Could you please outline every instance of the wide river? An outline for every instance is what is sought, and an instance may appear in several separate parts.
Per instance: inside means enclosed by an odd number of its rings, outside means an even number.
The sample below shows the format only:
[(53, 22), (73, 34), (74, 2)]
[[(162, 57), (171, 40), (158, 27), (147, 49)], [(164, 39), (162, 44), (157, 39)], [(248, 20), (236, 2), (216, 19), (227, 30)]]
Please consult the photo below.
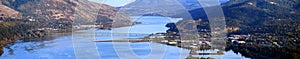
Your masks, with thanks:
[[(85, 59), (94, 59), (93, 57), (104, 59), (134, 59), (138, 58), (149, 59), (183, 59), (189, 56), (190, 50), (184, 49), (174, 46), (170, 46), (156, 43), (152, 42), (130, 43), (106, 42), (91, 42), (94, 40), (107, 40), (111, 39), (134, 38), (140, 38), (148, 35), (152, 33), (164, 32), (168, 29), (164, 25), (171, 22), (175, 22), (179, 19), (170, 18), (168, 17), (148, 16), (142, 17), (132, 17), (135, 21), (142, 22), (142, 24), (132, 26), (117, 28), (112, 29), (114, 30), (102, 30), (92, 29), (75, 31), (72, 33), (55, 33), (44, 39), (35, 39), (31, 41), (19, 41), (4, 48), (4, 53), (0, 57), (0, 59), (72, 59), (84, 57), (88, 57)], [(205, 57), (212, 57), (218, 59), (242, 59), (246, 58), (238, 54), (237, 54), (232, 51), (227, 51), (222, 55), (199, 55)], [(198, 56), (193, 56), (196, 57)]]

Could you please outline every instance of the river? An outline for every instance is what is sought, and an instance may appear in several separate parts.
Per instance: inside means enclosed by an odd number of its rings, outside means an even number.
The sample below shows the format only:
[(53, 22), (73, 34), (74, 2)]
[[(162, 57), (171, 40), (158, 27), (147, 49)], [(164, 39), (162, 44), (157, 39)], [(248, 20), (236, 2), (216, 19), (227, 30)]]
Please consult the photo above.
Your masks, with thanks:
[[(142, 22), (142, 24), (132, 26), (117, 28), (112, 29), (114, 30), (101, 30), (93, 29), (74, 31), (77, 32), (72, 34), (70, 33), (55, 33), (49, 36), (49, 38), (41, 39), (35, 39), (35, 41), (18, 41), (6, 47), (4, 47), (4, 52), (0, 57), (0, 59), (74, 59), (79, 55), (91, 55), (89, 54), (78, 54), (82, 52), (85, 53), (84, 51), (91, 51), (95, 53), (102, 59), (109, 59), (132, 58), (137, 58), (135, 57), (146, 59), (153, 59), (157, 58), (164, 59), (183, 59), (187, 57), (188, 57), (189, 53), (190, 50), (184, 49), (174, 46), (170, 46), (156, 43), (152, 42), (130, 43), (121, 43), (113, 42), (115, 43), (107, 42), (88, 42), (95, 44), (95, 47), (96, 51), (92, 51), (92, 49), (86, 48), (82, 48), (76, 49), (77, 44), (86, 44), (82, 41), (74, 40), (74, 37), (79, 38), (83, 38), (82, 40), (88, 39), (101, 40), (108, 40), (114, 38), (114, 39), (127, 38), (140, 38), (148, 35), (152, 33), (165, 32), (167, 29), (164, 25), (170, 22), (175, 22), (179, 19), (176, 20), (172, 18), (167, 17), (149, 16), (145, 16), (143, 17), (132, 17), (134, 22), (135, 21)], [(213, 55), (203, 56), (206, 57), (214, 57), (218, 59), (242, 59), (246, 58), (240, 55), (241, 54), (236, 54), (232, 51), (227, 51), (222, 55)], [(92, 37), (87, 37), (83, 35), (92, 35)], [(125, 46), (129, 46), (131, 48), (129, 48)], [(84, 49), (85, 50), (80, 50), (80, 49)], [(113, 35), (110, 33), (114, 33)], [(92, 31), (92, 33), (89, 32)], [(174, 20), (169, 20), (172, 19)], [(78, 42), (80, 43), (75, 43)]]

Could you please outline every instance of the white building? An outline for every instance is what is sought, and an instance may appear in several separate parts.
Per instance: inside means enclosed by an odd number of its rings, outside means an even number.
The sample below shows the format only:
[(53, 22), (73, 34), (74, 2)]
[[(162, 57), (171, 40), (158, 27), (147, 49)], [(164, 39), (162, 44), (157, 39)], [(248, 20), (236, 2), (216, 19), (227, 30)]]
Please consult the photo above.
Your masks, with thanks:
[(159, 36), (153, 35), (155, 36), (153, 36), (148, 37), (152, 39), (159, 38), (165, 38), (167, 36)]

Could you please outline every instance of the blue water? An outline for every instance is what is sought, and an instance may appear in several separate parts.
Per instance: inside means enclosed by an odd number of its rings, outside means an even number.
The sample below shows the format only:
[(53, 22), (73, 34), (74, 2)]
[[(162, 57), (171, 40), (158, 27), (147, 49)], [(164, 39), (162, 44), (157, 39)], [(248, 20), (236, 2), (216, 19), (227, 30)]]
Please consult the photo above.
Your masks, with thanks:
[[(4, 48), (4, 53), (0, 58), (1, 59), (75, 59), (76, 57), (74, 51), (74, 46), (72, 40), (73, 36), (69, 33), (55, 33), (42, 41), (22, 42), (23, 41), (16, 42), (16, 43)], [(129, 59), (135, 58), (136, 59), (136, 57), (146, 59), (183, 59), (187, 57), (189, 52), (189, 50), (179, 48), (179, 47), (165, 45), (151, 42), (133, 43), (121, 43), (101, 42), (97, 42), (96, 45), (97, 51), (101, 58), (106, 59), (118, 59), (122, 58)], [(167, 23), (171, 22), (169, 18), (165, 17), (147, 16), (149, 17), (133, 17), (135, 22), (136, 21), (143, 22), (143, 24), (141, 24), (133, 26), (118, 28), (116, 28), (112, 30), (98, 30), (94, 29), (75, 31), (78, 32), (82, 32), (84, 33), (92, 30), (95, 34), (95, 39), (98, 40), (107, 40), (121, 38), (140, 38), (148, 35), (148, 34), (160, 32), (165, 32), (166, 28), (163, 26)], [(212, 56), (215, 57), (227, 59), (238, 59), (245, 58), (240, 55), (241, 54), (236, 54), (231, 51), (227, 52), (225, 52), (225, 55), (216, 56)], [(91, 38), (81, 37), (84, 38), (89, 39)], [(91, 35), (89, 34), (82, 34), (85, 35)], [(129, 48), (125, 46), (129, 46), (131, 48)], [(82, 36), (78, 36), (76, 37), (80, 37)], [(114, 33), (114, 35), (111, 34)], [(76, 33), (79, 34), (81, 33)], [(151, 57), (146, 57), (149, 56)]]

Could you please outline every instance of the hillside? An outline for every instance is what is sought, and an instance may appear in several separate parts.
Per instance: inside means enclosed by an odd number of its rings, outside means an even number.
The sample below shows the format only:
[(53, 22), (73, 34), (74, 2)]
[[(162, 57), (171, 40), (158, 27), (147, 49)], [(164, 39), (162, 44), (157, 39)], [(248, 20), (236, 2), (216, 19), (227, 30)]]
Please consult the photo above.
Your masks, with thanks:
[[(297, 38), (295, 39), (300, 38), (299, 32), (300, 33), (299, 29), (300, 29), (299, 25), (300, 21), (300, 13), (299, 4), (300, 6), (299, 0), (249, 0), (242, 2), (236, 2), (235, 0), (231, 0), (230, 3), (225, 4), (224, 3), (223, 8), (227, 21), (227, 25), (230, 26), (237, 26), (242, 28), (243, 29), (234, 33), (240, 34), (244, 34), (251, 33), (249, 34), (258, 33), (269, 33), (277, 35), (282, 37)], [(232, 3), (238, 3), (236, 4), (230, 4)]]
[[(116, 10), (115, 8), (107, 5), (95, 3), (96, 2), (92, 2), (85, 0), (2, 0), (2, 4), (11, 8), (21, 13), (22, 13), (24, 18), (31, 18), (36, 19), (40, 21), (61, 22), (69, 22), (76, 21), (73, 23), (88, 24), (95, 24), (96, 22), (96, 20), (107, 20), (104, 18), (96, 18), (100, 16), (108, 17), (109, 20), (119, 21), (117, 20), (124, 21), (128, 21), (130, 20), (129, 16), (126, 15), (121, 13), (115, 14), (118, 12), (112, 10)], [(111, 14), (106, 14), (108, 13), (113, 13)], [(119, 16), (120, 17), (115, 17), (115, 16)], [(122, 22), (125, 23), (129, 23), (127, 22)], [(101, 13), (98, 12), (102, 11), (101, 12)]]
[(4, 5), (0, 4), (0, 17), (3, 18), (11, 17), (14, 18), (21, 18), (22, 14), (15, 10), (8, 7)]
[[(299, 7), (299, 0), (289, 0), (285, 1), (277, 0), (248, 0), (243, 2), (239, 2), (234, 0), (231, 0), (229, 3), (223, 4), (223, 9), (226, 17), (228, 21), (235, 20), (236, 23), (228, 23), (231, 24), (240, 24), (242, 25), (237, 25), (235, 26), (252, 25), (262, 25), (258, 23), (261, 23), (266, 21), (279, 20), (295, 20), (300, 19), (300, 18), (296, 16), (300, 16), (299, 11), (300, 11), (298, 7)], [(237, 4), (232, 4), (232, 3), (236, 3)]]
[(123, 13), (117, 11), (117, 9), (108, 5), (95, 3), (96, 2), (92, 2), (85, 0), (79, 0), (78, 5), (76, 7), (75, 16), (75, 20), (79, 20), (74, 23), (86, 22), (85, 21), (87, 20), (81, 20), (84, 19), (88, 19), (89, 22), (101, 24), (107, 24), (110, 22), (101, 22), (104, 21), (113, 21), (118, 22), (113, 24), (115, 25), (122, 26), (126, 24), (131, 24), (130, 20), (131, 20), (129, 16)]

